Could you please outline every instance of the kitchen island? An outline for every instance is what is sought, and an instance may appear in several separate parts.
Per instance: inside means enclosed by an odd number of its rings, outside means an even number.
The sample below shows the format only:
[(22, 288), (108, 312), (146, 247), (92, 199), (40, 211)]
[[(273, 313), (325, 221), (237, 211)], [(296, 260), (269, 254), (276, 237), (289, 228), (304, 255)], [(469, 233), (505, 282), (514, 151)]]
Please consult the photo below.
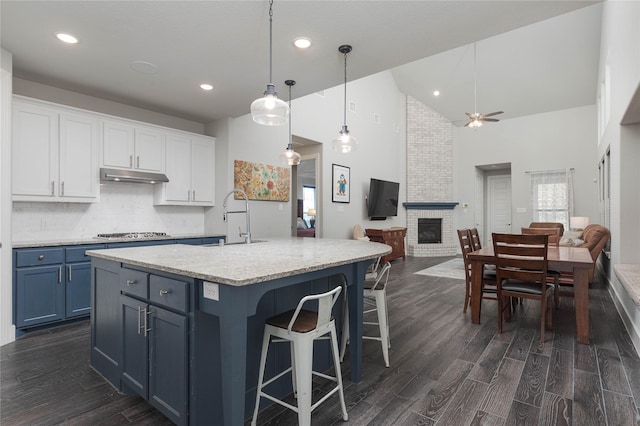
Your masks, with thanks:
[[(120, 391), (139, 393), (177, 424), (211, 424), (242, 425), (253, 409), (264, 319), (294, 307), (303, 295), (325, 291), (346, 282), (349, 311), (351, 381), (359, 382), (361, 374), (362, 344), (362, 298), (365, 270), (374, 259), (391, 251), (388, 245), (354, 240), (342, 240), (295, 238), (245, 244), (203, 247), (182, 245), (142, 247), (92, 251), (92, 334), (91, 365)], [(320, 343), (314, 357), (314, 368), (329, 368), (329, 347)], [(281, 370), (289, 361), (289, 348), (280, 352), (270, 362), (271, 371)], [(283, 383), (273, 385), (290, 391), (290, 384), (285, 375)], [(341, 320), (341, 307), (336, 304), (334, 315)]]

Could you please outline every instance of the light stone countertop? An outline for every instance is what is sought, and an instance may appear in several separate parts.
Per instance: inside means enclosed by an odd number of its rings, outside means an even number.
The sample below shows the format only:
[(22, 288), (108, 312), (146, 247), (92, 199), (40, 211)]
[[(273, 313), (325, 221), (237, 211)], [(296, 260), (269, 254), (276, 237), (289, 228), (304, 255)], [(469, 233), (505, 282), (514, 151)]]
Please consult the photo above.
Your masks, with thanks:
[(217, 237), (224, 238), (226, 235), (218, 234), (174, 234), (170, 235), (138, 239), (126, 238), (120, 238), (106, 239), (91, 237), (83, 237), (63, 239), (45, 240), (14, 241), (11, 246), (14, 248), (30, 248), (47, 247), (64, 246), (79, 245), (98, 244), (143, 241), (155, 241), (190, 238), (202, 238)]
[(248, 244), (230, 244), (222, 246), (193, 246), (180, 244), (87, 251), (90, 256), (223, 284), (238, 286), (252, 284), (375, 258), (391, 252), (391, 247), (385, 244), (344, 239), (300, 238), (276, 239)]

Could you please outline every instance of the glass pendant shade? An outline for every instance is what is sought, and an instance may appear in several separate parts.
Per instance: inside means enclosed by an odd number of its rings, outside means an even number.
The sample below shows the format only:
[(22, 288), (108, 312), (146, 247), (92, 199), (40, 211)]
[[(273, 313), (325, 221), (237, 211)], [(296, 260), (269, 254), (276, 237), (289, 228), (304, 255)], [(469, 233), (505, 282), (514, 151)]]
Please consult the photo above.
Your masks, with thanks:
[(275, 86), (272, 82), (273, 42), (273, 0), (269, 0), (269, 32), (270, 36), (269, 41), (269, 82), (263, 97), (255, 100), (251, 105), (251, 112), (253, 121), (261, 125), (278, 126), (286, 124), (288, 120), (289, 110), (287, 103), (279, 99), (275, 90)]
[(299, 165), (301, 160), (301, 155), (295, 151), (290, 144), (279, 156), (281, 164), (291, 166), (295, 165)]
[(277, 126), (286, 124), (288, 120), (289, 110), (287, 103), (277, 97), (274, 85), (268, 83), (267, 89), (264, 93), (264, 97), (254, 100), (251, 105), (251, 112), (254, 122), (264, 125)]
[(339, 133), (339, 136), (332, 141), (333, 150), (342, 153), (349, 153), (353, 151), (357, 148), (358, 142), (356, 138), (352, 136), (345, 125)]

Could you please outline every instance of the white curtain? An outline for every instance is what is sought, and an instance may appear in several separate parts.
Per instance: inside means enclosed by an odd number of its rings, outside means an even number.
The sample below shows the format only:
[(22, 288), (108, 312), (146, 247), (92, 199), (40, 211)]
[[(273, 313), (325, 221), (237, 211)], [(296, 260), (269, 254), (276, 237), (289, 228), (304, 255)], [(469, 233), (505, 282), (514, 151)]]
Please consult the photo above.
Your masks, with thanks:
[(572, 168), (565, 170), (535, 171), (530, 172), (531, 186), (532, 221), (538, 222), (559, 222), (564, 224), (565, 229), (569, 229), (569, 219), (574, 213)]

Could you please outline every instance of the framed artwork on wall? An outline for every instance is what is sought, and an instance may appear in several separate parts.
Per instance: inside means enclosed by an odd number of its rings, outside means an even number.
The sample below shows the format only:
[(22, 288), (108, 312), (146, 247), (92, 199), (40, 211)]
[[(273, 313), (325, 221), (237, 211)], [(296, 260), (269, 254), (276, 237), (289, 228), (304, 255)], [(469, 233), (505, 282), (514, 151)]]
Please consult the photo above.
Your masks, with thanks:
[(332, 167), (332, 202), (346, 203), (350, 203), (350, 169), (349, 167), (333, 164)]
[[(234, 160), (234, 188), (243, 190), (247, 195), (250, 200), (273, 201), (281, 201), (285, 202), (289, 201), (290, 187), (290, 168), (256, 163), (246, 161)], [(233, 199), (242, 199), (241, 194), (235, 194)]]

